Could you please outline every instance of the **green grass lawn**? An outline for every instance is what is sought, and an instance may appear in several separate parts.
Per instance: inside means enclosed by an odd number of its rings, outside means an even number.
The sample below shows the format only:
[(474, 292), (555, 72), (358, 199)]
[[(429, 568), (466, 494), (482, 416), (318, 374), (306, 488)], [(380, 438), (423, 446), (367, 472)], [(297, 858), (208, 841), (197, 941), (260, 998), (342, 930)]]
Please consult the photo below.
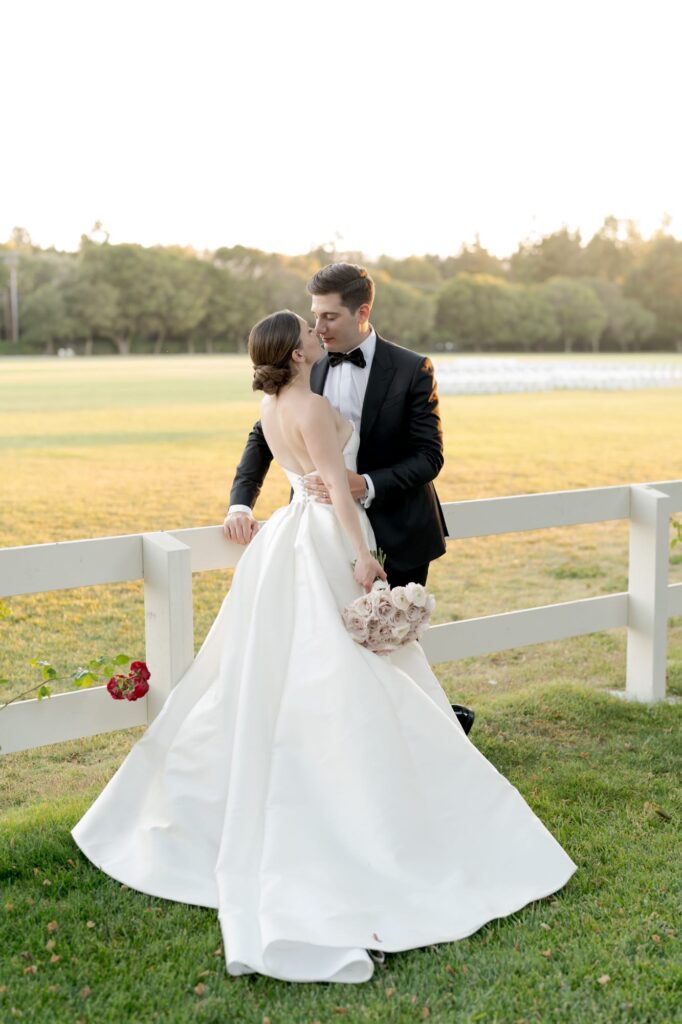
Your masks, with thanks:
[[(172, 904), (126, 890), (91, 867), (69, 838), (69, 831), (111, 775), (141, 731), (131, 730), (3, 757), (0, 761), (0, 1020), (218, 1022), (417, 1021), (667, 1022), (682, 1018), (680, 774), (682, 755), (682, 706), (628, 706), (603, 691), (624, 686), (624, 634), (619, 630), (438, 666), (438, 676), (452, 699), (472, 704), (479, 714), (473, 737), (484, 754), (513, 782), (580, 867), (561, 893), (490, 925), (463, 942), (395, 955), (363, 986), (289, 985), (262, 978), (227, 978), (215, 912)], [(193, 357), (73, 360), (12, 359), (0, 362), (0, 546), (219, 523), (224, 513), (232, 472), (257, 409), (243, 357)], [(446, 464), (437, 484), (442, 501), (682, 477), (682, 392), (674, 391), (565, 392), (443, 398)], [(439, 622), (625, 589), (628, 529), (618, 522), (459, 542), (431, 570)], [(17, 680), (10, 696), (31, 680), (28, 659), (42, 656), (67, 670), (102, 652), (143, 654), (144, 625), (141, 586), (136, 583), (9, 599), (11, 618), (0, 622), (0, 675)], [(229, 584), (230, 572), (211, 572), (194, 577), (196, 645), (201, 642)], [(669, 632), (668, 687), (682, 695), (682, 622), (673, 620)], [(286, 479), (276, 468), (269, 476), (256, 512), (263, 518), (288, 499)], [(671, 559), (671, 580), (682, 580), (682, 556)]]

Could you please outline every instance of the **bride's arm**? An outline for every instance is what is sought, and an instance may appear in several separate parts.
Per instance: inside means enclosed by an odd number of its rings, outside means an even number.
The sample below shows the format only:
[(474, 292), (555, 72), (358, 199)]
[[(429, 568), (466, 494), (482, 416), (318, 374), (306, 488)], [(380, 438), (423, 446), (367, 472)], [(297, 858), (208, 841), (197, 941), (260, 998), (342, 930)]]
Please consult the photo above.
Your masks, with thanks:
[(368, 591), (376, 577), (385, 578), (385, 573), (379, 562), (372, 557), (367, 546), (361, 524), (359, 512), (350, 491), (347, 472), (339, 445), (333, 410), (325, 398), (313, 395), (300, 414), (299, 427), (309, 455), (325, 485), (341, 525), (352, 543), (356, 556), (355, 579)]

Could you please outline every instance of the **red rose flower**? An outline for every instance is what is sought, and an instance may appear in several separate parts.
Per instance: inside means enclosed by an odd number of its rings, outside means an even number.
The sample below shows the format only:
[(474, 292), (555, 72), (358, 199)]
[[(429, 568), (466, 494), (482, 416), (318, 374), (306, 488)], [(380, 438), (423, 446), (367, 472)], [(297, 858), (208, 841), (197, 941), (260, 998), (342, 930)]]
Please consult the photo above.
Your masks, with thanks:
[(133, 699), (138, 699), (142, 697), (147, 693), (149, 689), (149, 685), (146, 680), (142, 679), (136, 681), (134, 690), (135, 698)]
[(139, 661), (132, 663), (128, 675), (117, 675), (111, 678), (107, 684), (107, 690), (113, 699), (134, 701), (146, 695), (149, 689), (149, 685), (147, 681), (150, 677), (150, 673), (145, 663)]
[(125, 680), (127, 677), (120, 675), (116, 675), (110, 679), (106, 687), (110, 695), (114, 699), (119, 700), (123, 699), (124, 695), (121, 688), (121, 682)]

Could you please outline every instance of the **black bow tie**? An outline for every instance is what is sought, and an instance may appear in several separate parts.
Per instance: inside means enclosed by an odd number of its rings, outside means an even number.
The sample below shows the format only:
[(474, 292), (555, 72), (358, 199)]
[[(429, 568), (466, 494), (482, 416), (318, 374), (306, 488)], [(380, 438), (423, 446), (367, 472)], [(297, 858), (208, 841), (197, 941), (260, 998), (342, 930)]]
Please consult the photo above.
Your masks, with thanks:
[(340, 353), (334, 352), (328, 353), (328, 360), (332, 368), (343, 362), (349, 362), (361, 368), (366, 367), (366, 360), (360, 348), (357, 348), (348, 353)]

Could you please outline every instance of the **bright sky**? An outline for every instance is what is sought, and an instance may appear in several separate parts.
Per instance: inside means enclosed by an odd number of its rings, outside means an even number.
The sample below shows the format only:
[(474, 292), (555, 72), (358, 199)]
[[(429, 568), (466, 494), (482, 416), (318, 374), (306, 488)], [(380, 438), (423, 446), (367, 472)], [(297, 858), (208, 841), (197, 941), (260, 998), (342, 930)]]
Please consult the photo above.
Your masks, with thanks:
[(499, 255), (511, 253), (520, 239), (568, 226), (589, 236), (608, 214), (634, 218), (646, 236), (669, 214), (673, 233), (682, 238), (681, 39), (682, 7), (674, 0), (316, 0), (18, 0), (2, 8), (2, 156), (0, 160), (0, 240), (21, 224), (39, 245), (76, 249), (80, 235), (101, 219), (113, 242), (188, 244), (200, 249), (239, 244), (295, 254), (340, 236), (339, 247), (368, 254), (454, 253), (479, 232), (483, 244)]

